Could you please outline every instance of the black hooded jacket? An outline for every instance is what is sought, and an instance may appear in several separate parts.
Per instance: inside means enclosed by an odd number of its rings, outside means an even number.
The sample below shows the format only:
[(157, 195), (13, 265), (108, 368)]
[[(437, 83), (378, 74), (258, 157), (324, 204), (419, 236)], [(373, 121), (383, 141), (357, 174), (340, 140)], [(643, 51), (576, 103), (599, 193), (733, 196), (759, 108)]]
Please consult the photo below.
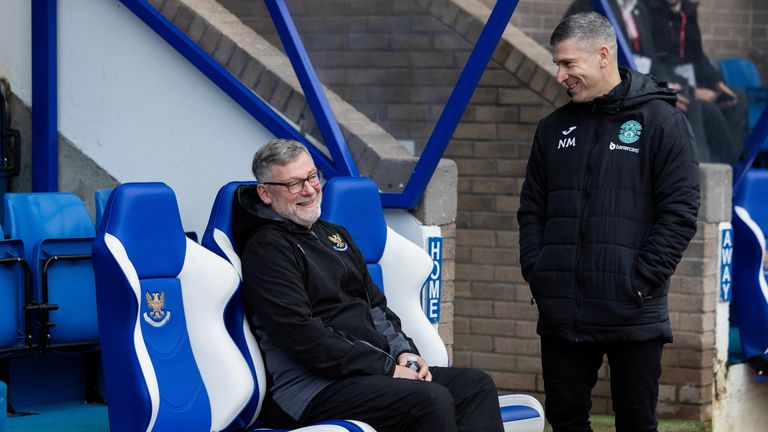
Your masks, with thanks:
[(348, 233), (343, 227), (319, 220), (309, 229), (279, 216), (264, 205), (253, 186), (242, 186), (237, 189), (233, 212), (233, 234), (237, 251), (241, 261), (247, 318), (264, 354), (266, 368), (271, 380), (270, 394), (285, 412), (298, 419), (312, 397), (334, 380), (354, 375), (393, 375), (398, 354), (406, 351), (418, 354), (415, 344), (402, 332), (399, 318), (388, 308), (384, 296), (371, 280), (363, 257)]
[(693, 133), (684, 115), (674, 108), (676, 97), (673, 91), (660, 87), (650, 77), (621, 68), (621, 83), (607, 94), (587, 103), (570, 102), (540, 121), (536, 132), (522, 190), (518, 219), (520, 227), (520, 262), (524, 278), (529, 284), (539, 310), (538, 334), (573, 341), (635, 341), (656, 339), (671, 340), (667, 300), (669, 280), (695, 232), (699, 202), (699, 173)]

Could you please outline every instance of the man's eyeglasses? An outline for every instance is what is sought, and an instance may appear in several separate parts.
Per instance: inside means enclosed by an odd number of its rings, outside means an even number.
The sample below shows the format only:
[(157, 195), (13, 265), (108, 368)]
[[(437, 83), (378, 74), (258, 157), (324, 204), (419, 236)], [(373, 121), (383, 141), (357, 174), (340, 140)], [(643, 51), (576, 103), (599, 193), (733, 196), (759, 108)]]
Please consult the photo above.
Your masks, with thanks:
[(289, 193), (296, 194), (302, 191), (304, 187), (304, 183), (308, 182), (310, 186), (318, 186), (322, 179), (322, 171), (318, 169), (318, 170), (312, 173), (304, 179), (296, 180), (289, 182), (262, 182), (262, 184), (267, 185), (274, 185), (283, 186), (287, 188)]

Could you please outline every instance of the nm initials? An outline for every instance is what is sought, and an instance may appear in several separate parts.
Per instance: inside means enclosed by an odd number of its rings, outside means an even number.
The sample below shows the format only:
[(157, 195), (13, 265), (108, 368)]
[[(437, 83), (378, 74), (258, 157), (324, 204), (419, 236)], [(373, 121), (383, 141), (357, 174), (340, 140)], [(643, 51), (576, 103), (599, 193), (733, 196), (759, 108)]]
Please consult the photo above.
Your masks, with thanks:
[(570, 137), (572, 138), (561, 139), (559, 140), (558, 149), (570, 147), (575, 147), (575, 142), (576, 138), (574, 137)]

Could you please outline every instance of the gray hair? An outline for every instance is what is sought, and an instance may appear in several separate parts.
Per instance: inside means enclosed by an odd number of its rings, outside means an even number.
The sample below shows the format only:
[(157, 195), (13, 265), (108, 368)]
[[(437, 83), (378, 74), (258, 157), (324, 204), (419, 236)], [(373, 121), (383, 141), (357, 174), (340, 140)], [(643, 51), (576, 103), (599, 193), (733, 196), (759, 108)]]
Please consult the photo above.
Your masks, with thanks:
[(571, 15), (563, 19), (554, 30), (550, 39), (550, 45), (553, 47), (559, 43), (569, 39), (575, 39), (583, 48), (595, 48), (600, 45), (604, 45), (608, 46), (611, 53), (611, 58), (615, 64), (617, 57), (617, 40), (616, 33), (609, 20), (602, 15), (594, 12), (585, 12)]
[(309, 155), (307, 148), (299, 142), (291, 139), (274, 139), (269, 141), (254, 154), (252, 165), (252, 171), (255, 177), (259, 182), (270, 181), (272, 172), (273, 165), (284, 166), (292, 162), (298, 158), (300, 154), (305, 153)]

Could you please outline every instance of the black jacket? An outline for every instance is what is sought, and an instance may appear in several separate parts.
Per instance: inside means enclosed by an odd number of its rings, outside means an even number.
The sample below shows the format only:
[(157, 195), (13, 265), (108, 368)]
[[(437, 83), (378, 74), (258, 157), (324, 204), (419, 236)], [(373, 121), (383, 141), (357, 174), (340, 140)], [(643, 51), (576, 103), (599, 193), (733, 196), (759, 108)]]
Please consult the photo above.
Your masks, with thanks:
[(402, 332), (399, 318), (387, 307), (385, 297), (372, 281), (363, 257), (346, 230), (340, 226), (319, 220), (309, 229), (282, 218), (266, 207), (261, 201), (253, 186), (241, 186), (237, 191), (233, 212), (233, 228), (236, 246), (241, 257), (244, 296), (248, 320), (259, 342), (272, 383), (270, 391), (275, 401), (297, 420), (311, 398), (333, 380), (355, 375), (383, 374), (393, 376), (396, 356), (405, 351), (418, 353), (414, 343)]
[(520, 230), (520, 262), (524, 278), (528, 281), (539, 310), (538, 331), (540, 335), (558, 337), (573, 341), (671, 340), (667, 301), (669, 280), (695, 231), (699, 204), (699, 174), (693, 134), (685, 117), (674, 108), (676, 94), (644, 75), (621, 69), (622, 82), (608, 94), (587, 103), (568, 103), (539, 122), (527, 168), (518, 215)]

